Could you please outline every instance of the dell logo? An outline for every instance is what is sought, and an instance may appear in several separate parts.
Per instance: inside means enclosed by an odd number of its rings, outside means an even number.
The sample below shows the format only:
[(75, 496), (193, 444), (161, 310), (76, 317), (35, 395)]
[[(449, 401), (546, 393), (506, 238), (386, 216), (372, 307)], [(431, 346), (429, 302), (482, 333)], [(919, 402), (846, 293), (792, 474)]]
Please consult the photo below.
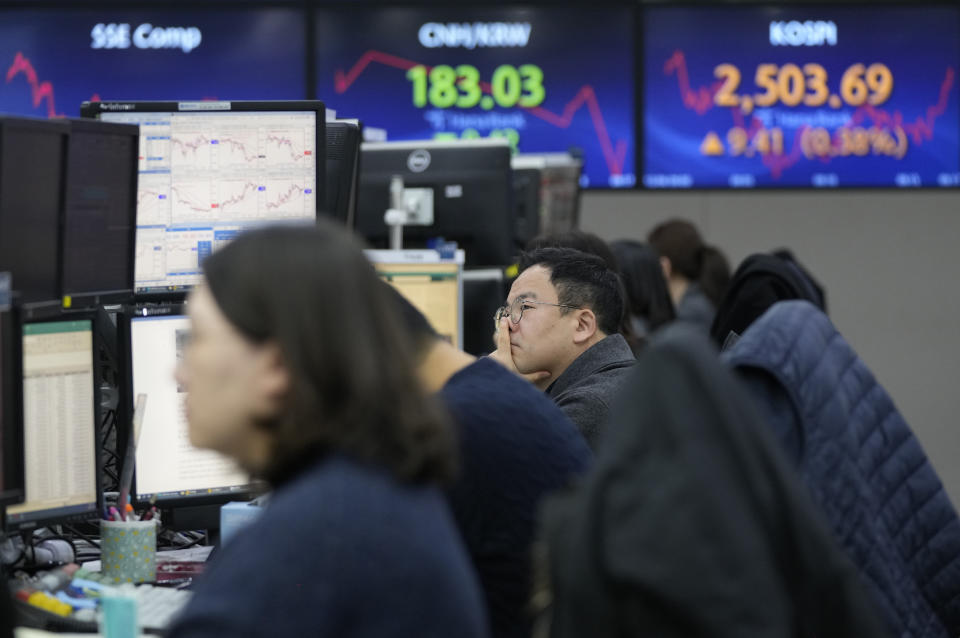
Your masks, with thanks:
[(430, 166), (431, 160), (431, 155), (426, 149), (419, 149), (412, 152), (408, 157), (407, 162), (407, 166), (410, 171), (416, 173), (420, 173), (426, 170)]
[(769, 26), (769, 36), (770, 44), (774, 46), (822, 46), (826, 44), (833, 46), (837, 45), (838, 33), (836, 24), (832, 21), (806, 21), (802, 22), (794, 20), (789, 22), (779, 21), (771, 22)]

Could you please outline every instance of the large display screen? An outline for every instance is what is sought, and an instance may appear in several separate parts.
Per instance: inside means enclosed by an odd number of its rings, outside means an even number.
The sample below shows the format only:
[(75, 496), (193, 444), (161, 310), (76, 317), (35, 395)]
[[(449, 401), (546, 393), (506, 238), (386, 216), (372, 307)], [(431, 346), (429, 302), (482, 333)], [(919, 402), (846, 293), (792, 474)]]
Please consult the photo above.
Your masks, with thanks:
[(304, 13), (289, 9), (244, 9), (192, 11), (123, 10), (108, 8), (96, 10), (0, 10), (0, 71), (4, 72), (0, 88), (0, 112), (47, 117), (60, 115), (77, 116), (82, 100), (305, 99), (306, 95), (305, 68), (306, 63)]
[(644, 11), (643, 43), (644, 61), (643, 185), (649, 188), (790, 187), (955, 187), (960, 185), (960, 156), (957, 70), (960, 63), (960, 9), (946, 6), (725, 6), (717, 7), (651, 7)]
[(379, 8), (362, 12), (350, 10), (317, 10), (317, 96), (342, 117), (359, 118), (366, 125), (386, 129), (389, 140), (442, 139), (497, 136), (507, 138), (514, 148), (526, 153), (567, 151), (575, 147), (584, 153), (583, 187), (630, 187), (635, 184), (633, 11), (629, 8), (450, 8), (440, 6), (429, 8)]

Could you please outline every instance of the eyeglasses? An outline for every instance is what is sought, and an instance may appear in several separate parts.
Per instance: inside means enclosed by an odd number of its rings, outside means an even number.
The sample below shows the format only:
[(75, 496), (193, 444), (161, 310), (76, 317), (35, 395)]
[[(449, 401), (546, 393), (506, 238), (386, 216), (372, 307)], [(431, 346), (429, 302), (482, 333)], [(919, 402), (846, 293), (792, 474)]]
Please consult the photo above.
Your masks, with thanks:
[(575, 309), (580, 309), (580, 307), (566, 304), (562, 304), (529, 300), (523, 297), (517, 297), (512, 304), (503, 306), (497, 309), (494, 317), (496, 326), (504, 316), (508, 316), (510, 320), (513, 324), (519, 324), (522, 318), (524, 310), (529, 309), (531, 305), (545, 305), (564, 308)]

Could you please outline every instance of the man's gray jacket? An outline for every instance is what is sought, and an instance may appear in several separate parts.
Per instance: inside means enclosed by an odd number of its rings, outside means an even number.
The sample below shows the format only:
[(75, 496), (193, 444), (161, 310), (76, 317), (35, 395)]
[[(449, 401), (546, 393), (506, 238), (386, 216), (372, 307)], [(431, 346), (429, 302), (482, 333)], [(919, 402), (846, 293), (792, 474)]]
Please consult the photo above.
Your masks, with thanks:
[(636, 361), (628, 344), (620, 333), (608, 336), (585, 351), (547, 388), (546, 393), (577, 426), (591, 448), (595, 450), (605, 424), (610, 404), (620, 388), (623, 380)]

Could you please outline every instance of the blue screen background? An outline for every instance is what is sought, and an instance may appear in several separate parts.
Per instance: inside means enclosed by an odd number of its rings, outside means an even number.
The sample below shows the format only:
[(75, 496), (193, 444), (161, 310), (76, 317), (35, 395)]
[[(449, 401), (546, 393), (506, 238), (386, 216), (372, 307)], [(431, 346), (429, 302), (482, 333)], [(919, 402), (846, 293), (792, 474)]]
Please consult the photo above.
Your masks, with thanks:
[[(0, 10), (0, 71), (4, 72), (0, 88), (0, 112), (43, 117), (54, 115), (78, 116), (81, 102), (97, 96), (103, 100), (306, 99), (305, 73), (306, 47), (302, 12), (284, 9), (216, 10), (193, 11), (123, 10), (109, 8), (93, 10), (22, 11)], [(140, 49), (132, 44), (126, 49), (93, 49), (91, 31), (97, 23), (128, 23), (132, 32), (139, 25), (198, 27), (203, 35), (199, 46), (186, 54), (182, 49)], [(39, 103), (33, 103), (37, 90), (41, 92)]]
[[(429, 139), (439, 132), (461, 133), (465, 128), (474, 128), (484, 137), (498, 124), (522, 122), (519, 132), (519, 152), (560, 152), (576, 146), (584, 150), (585, 187), (633, 186), (635, 178), (633, 11), (628, 8), (574, 9), (570, 8), (530, 9), (517, 8), (457, 9), (438, 7), (429, 9), (383, 9), (372, 12), (321, 10), (317, 12), (317, 95), (342, 117), (358, 117), (367, 125), (386, 129), (390, 140)], [(406, 70), (413, 63), (429, 66), (471, 64), (479, 70), (481, 81), (489, 82), (494, 69), (501, 64), (536, 64), (543, 70), (546, 96), (540, 110), (516, 108), (472, 109), (417, 107), (412, 102), (412, 84), (406, 77)], [(497, 22), (531, 22), (531, 34), (526, 47), (427, 48), (419, 42), (418, 30), (426, 22), (450, 23)], [(354, 81), (345, 87), (336, 85), (338, 71)], [(465, 122), (460, 115), (479, 116)]]
[[(691, 187), (728, 187), (731, 174), (751, 174), (756, 186), (778, 187), (811, 186), (816, 174), (832, 174), (836, 183), (820, 184), (835, 186), (960, 186), (960, 145), (958, 139), (960, 84), (960, 11), (950, 7), (881, 7), (866, 5), (858, 8), (808, 7), (754, 7), (648, 8), (645, 14), (643, 33), (644, 61), (644, 182), (654, 187), (656, 175), (685, 175)], [(833, 117), (843, 113), (869, 127), (885, 116), (900, 117), (909, 136), (909, 148), (902, 160), (880, 155), (809, 158), (800, 152), (798, 128), (783, 127), (785, 153), (776, 161), (759, 157), (703, 156), (699, 147), (711, 130), (726, 144), (726, 134), (737, 123), (749, 128), (758, 112), (745, 116), (734, 108), (714, 106), (710, 97), (720, 82), (713, 76), (716, 64), (731, 63), (742, 72), (739, 95), (763, 93), (753, 82), (758, 63), (795, 64), (819, 63), (827, 70), (830, 93), (839, 94), (842, 73), (857, 62), (867, 65), (882, 61), (893, 73), (894, 87), (890, 98), (871, 113), (864, 107), (789, 107), (779, 103), (767, 109), (769, 119), (785, 112)], [(834, 20), (839, 36), (835, 46), (772, 46), (769, 29), (772, 20)], [(682, 83), (679, 66), (683, 66), (689, 74), (689, 91)], [(666, 66), (679, 51), (683, 65)], [(903, 173), (912, 176), (909, 184), (900, 183)], [(706, 104), (695, 104), (706, 93)], [(827, 127), (832, 135), (839, 127)]]

